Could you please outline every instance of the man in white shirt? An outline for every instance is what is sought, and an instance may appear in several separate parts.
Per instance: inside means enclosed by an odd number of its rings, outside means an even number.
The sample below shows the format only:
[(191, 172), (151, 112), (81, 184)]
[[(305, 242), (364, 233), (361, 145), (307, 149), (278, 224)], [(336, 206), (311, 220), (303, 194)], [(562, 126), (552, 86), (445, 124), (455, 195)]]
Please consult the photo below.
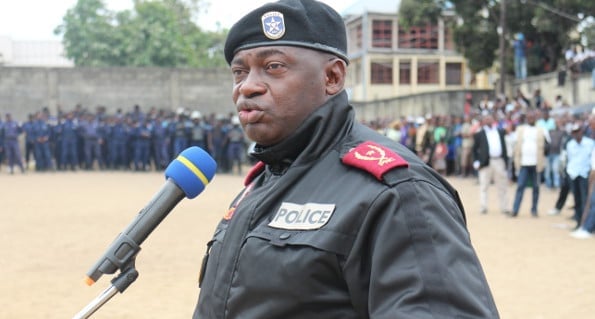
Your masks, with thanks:
[(545, 143), (549, 141), (549, 136), (543, 127), (535, 125), (536, 119), (536, 112), (532, 110), (526, 114), (526, 124), (519, 126), (516, 131), (517, 140), (515, 144), (513, 163), (518, 171), (517, 186), (511, 217), (517, 217), (525, 188), (528, 182), (531, 184), (533, 190), (531, 208), (531, 215), (536, 218), (539, 214), (537, 209), (539, 197), (539, 189), (541, 181), (540, 175), (544, 168), (545, 162)]
[(583, 136), (583, 129), (580, 123), (574, 123), (571, 130), (572, 138), (566, 145), (567, 162), (566, 171), (571, 182), (571, 187), (575, 203), (575, 210), (573, 218), (577, 224), (576, 228), (580, 228), (584, 208), (588, 197), (588, 180), (591, 169), (591, 159), (592, 153), (595, 148), (595, 141), (587, 136)]

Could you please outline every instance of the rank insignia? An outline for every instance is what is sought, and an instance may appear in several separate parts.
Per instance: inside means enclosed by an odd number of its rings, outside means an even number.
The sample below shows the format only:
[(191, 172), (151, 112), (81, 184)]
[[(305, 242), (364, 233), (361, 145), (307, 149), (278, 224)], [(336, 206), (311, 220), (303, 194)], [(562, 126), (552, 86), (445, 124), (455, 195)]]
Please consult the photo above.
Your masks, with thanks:
[(391, 150), (381, 145), (368, 141), (367, 141), (350, 150), (342, 159), (342, 163), (352, 166), (357, 167), (373, 174), (378, 180), (382, 180), (382, 176), (391, 169), (398, 167), (408, 167), (408, 162)]
[(263, 30), (265, 36), (270, 39), (275, 40), (279, 39), (284, 35), (286, 30), (285, 28), (284, 17), (282, 13), (276, 11), (272, 11), (266, 13), (261, 17)]

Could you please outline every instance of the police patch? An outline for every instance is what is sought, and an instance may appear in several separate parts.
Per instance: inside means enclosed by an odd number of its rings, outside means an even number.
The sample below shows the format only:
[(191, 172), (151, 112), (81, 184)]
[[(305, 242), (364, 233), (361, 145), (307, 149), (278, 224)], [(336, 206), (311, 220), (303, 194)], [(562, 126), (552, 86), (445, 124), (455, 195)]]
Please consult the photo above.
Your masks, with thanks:
[(270, 39), (275, 40), (281, 38), (285, 33), (285, 28), (284, 17), (282, 13), (276, 11), (272, 11), (266, 13), (261, 17), (263, 30), (265, 36)]
[(309, 230), (318, 229), (325, 225), (330, 220), (335, 208), (335, 204), (330, 204), (308, 203), (302, 205), (293, 203), (283, 202), (271, 221), (268, 225), (271, 227), (282, 229), (299, 230)]

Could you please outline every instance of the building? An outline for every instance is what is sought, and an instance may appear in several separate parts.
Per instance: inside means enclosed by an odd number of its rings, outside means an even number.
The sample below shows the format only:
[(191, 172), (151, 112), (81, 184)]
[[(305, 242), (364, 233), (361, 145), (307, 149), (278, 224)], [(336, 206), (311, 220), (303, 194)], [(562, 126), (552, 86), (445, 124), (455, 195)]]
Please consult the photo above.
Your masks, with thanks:
[(17, 41), (5, 36), (0, 36), (0, 66), (31, 67), (71, 67), (75, 64), (65, 57), (63, 45), (60, 41)]
[[(406, 29), (399, 26), (398, 15), (400, 0), (360, 0), (342, 12), (346, 25), (348, 37), (348, 56), (350, 60), (350, 75), (346, 83), (351, 100), (364, 102), (385, 99), (414, 94), (441, 91), (471, 89), (486, 89), (485, 80), (475, 81), (468, 70), (463, 56), (456, 51), (452, 33), (448, 27), (449, 23), (455, 20), (454, 10), (444, 10), (442, 16), (437, 23)], [(479, 87), (476, 83), (484, 84)]]

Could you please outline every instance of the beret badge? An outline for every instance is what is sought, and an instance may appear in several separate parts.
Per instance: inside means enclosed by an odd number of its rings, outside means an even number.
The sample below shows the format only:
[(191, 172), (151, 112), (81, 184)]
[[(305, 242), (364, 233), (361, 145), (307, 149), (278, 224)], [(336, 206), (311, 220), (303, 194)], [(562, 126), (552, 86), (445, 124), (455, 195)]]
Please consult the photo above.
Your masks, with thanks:
[(285, 33), (285, 26), (284, 17), (282, 13), (275, 11), (271, 11), (262, 15), (261, 20), (262, 20), (262, 24), (264, 35), (268, 38), (272, 40), (276, 40), (282, 37)]

